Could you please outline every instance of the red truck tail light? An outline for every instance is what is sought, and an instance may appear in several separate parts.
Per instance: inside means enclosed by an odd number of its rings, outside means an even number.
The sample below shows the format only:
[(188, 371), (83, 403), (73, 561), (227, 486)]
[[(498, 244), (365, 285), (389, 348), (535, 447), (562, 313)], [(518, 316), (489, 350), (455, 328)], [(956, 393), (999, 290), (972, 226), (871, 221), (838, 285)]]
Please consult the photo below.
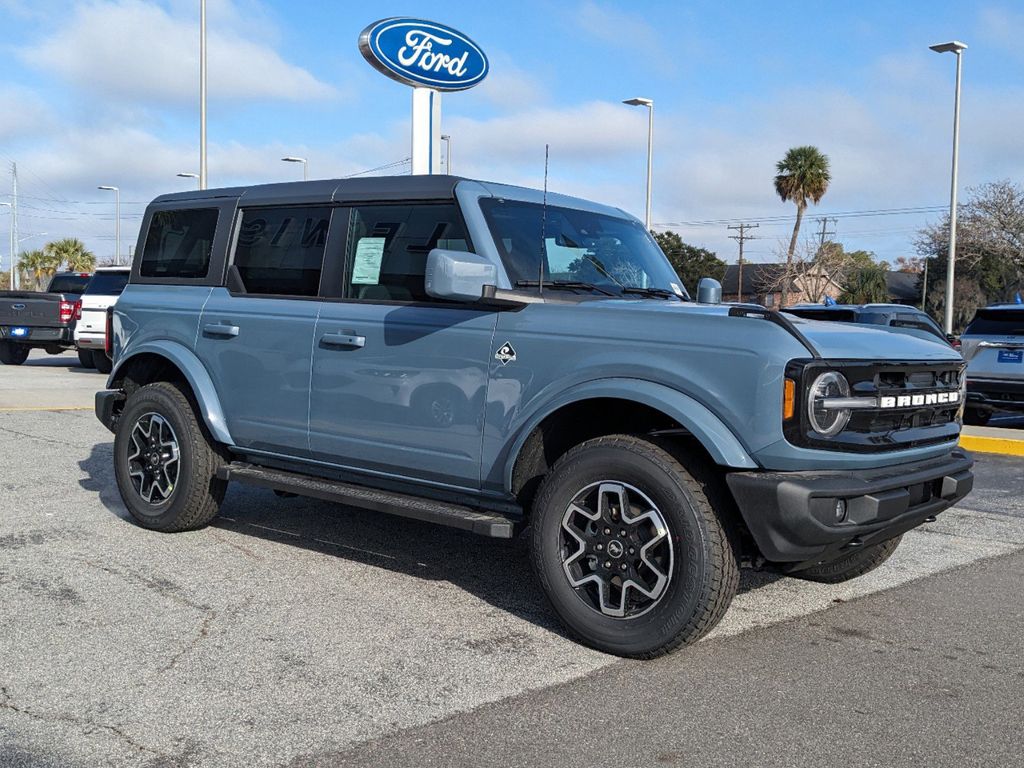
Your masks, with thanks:
[(106, 316), (105, 333), (104, 346), (105, 352), (108, 358), (113, 359), (113, 307), (109, 307), (106, 311)]
[(80, 321), (82, 318), (82, 302), (83, 301), (79, 300), (75, 302), (75, 312), (74, 316), (76, 321)]
[(80, 306), (80, 302), (61, 300), (59, 306), (59, 318), (61, 323), (64, 324), (71, 322), (74, 317), (76, 316), (77, 306)]

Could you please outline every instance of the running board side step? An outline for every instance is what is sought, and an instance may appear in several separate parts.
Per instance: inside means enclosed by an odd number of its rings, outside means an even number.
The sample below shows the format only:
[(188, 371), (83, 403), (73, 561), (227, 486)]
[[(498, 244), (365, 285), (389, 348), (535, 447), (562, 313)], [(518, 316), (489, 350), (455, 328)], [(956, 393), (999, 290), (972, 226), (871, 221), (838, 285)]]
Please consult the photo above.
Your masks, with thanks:
[(218, 468), (217, 477), (223, 480), (235, 481), (303, 496), (311, 497), (470, 531), (487, 537), (508, 539), (513, 537), (515, 521), (503, 515), (485, 512), (452, 503), (383, 490), (281, 470), (255, 466), (242, 462), (235, 462)]

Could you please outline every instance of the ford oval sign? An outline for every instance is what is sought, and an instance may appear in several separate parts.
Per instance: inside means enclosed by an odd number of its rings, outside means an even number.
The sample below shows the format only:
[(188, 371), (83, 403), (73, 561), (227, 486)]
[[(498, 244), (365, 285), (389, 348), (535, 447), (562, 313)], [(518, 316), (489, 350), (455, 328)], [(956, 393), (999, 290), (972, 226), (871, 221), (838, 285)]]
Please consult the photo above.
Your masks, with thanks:
[(443, 91), (456, 91), (470, 88), (481, 82), (487, 74), (489, 66), (485, 53), (470, 38), (451, 28), (434, 22), (411, 18), (400, 17), (381, 20), (370, 25), (360, 34), (359, 45), (360, 51), (370, 64), (387, 76), (407, 85), (425, 87)]

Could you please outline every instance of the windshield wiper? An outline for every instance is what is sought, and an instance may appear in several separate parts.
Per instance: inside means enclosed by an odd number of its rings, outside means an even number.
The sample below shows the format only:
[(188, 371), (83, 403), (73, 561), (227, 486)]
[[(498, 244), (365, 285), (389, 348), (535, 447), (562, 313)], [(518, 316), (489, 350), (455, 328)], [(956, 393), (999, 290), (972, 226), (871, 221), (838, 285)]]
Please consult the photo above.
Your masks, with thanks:
[(683, 299), (673, 292), (666, 289), (656, 288), (651, 287), (647, 288), (630, 286), (632, 287), (622, 287), (622, 294), (635, 294), (656, 297), (665, 299), (674, 298)]
[(590, 283), (578, 281), (545, 281), (541, 284), (538, 280), (520, 280), (515, 283), (517, 288), (535, 288), (541, 285), (545, 288), (549, 288), (559, 290), (587, 290), (593, 292), (597, 292), (607, 296), (616, 296), (613, 292)]

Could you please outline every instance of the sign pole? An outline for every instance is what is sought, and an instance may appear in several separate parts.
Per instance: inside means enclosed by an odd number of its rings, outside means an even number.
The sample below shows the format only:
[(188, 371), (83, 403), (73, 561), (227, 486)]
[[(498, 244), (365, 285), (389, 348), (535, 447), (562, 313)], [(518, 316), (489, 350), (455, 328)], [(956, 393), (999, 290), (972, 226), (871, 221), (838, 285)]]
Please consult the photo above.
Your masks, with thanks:
[(412, 122), (411, 151), (412, 175), (427, 175), (436, 173), (440, 170), (441, 118), (441, 93), (435, 89), (416, 87), (412, 89)]

